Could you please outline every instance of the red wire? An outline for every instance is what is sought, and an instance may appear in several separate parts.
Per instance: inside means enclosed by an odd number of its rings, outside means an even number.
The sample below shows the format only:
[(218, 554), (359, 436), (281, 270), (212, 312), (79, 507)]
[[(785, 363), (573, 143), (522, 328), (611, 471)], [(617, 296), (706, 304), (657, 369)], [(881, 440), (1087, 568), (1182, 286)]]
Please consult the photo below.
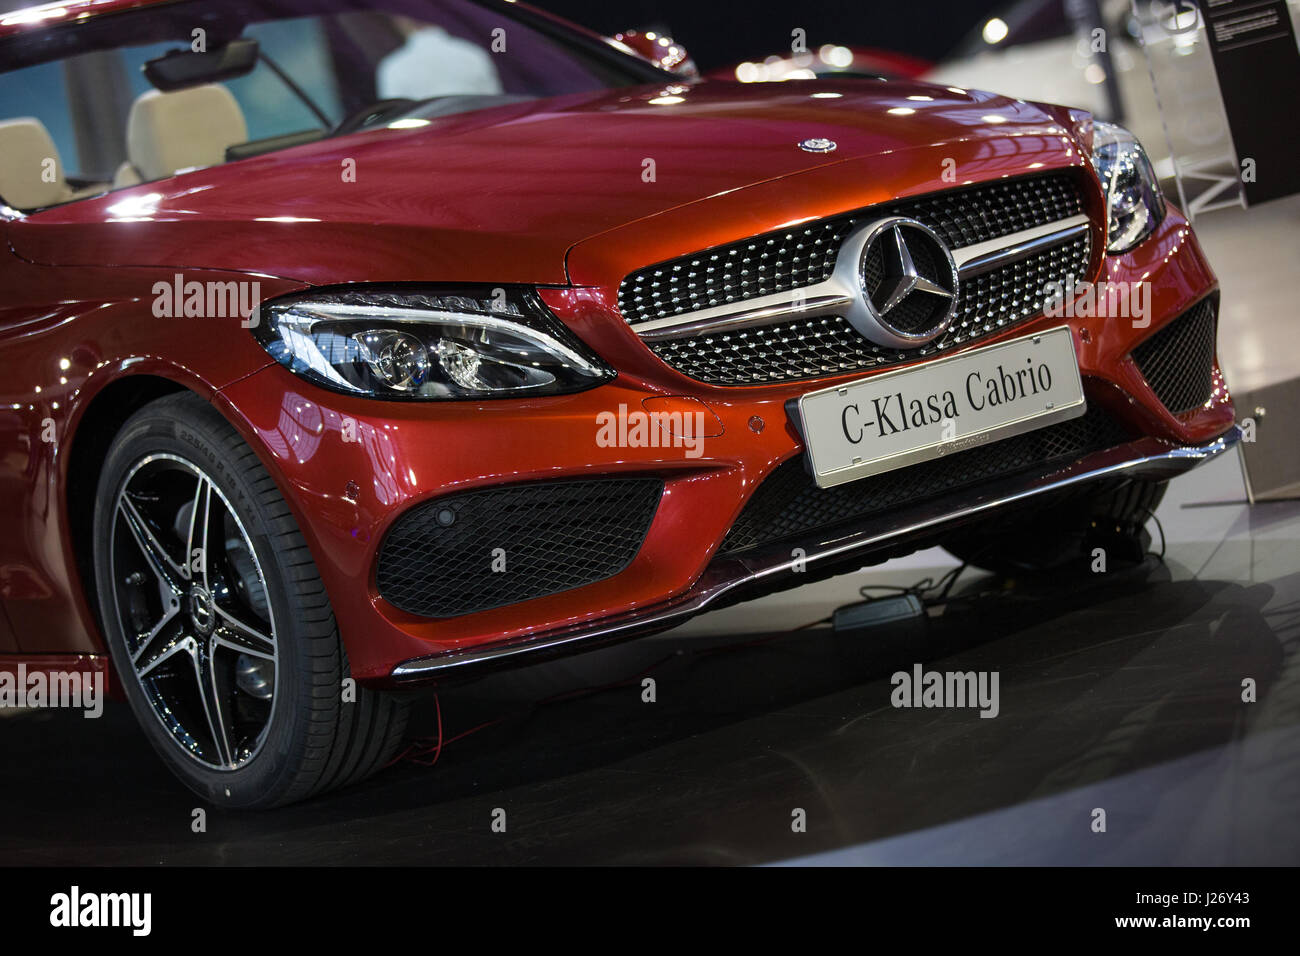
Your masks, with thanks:
[(421, 738), (413, 741), (399, 753), (387, 764), (386, 768), (404, 761), (408, 761), (432, 767), (437, 761), (440, 756), (443, 744), (443, 732), (442, 719), (439, 695), (435, 691), (434, 696), (437, 715), (437, 737), (432, 761), (425, 761), (419, 758), (428, 752), (429, 748), (423, 741), (429, 738)]

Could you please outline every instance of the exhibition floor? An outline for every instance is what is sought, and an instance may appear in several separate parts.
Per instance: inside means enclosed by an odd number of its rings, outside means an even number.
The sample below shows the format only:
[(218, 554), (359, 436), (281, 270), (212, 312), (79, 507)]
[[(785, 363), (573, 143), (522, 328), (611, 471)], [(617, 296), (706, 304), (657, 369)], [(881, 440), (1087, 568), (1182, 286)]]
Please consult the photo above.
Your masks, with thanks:
[[(89, 729), (70, 711), (25, 712), (0, 720), (1, 859), (9, 863), (93, 864), (764, 863), (803, 859), (835, 863), (1016, 863), (1283, 864), (1300, 856), (1300, 580), (1300, 504), (1285, 501), (1246, 508), (1235, 454), (1175, 481), (1158, 514), (1169, 537), (1166, 556), (1135, 571), (1010, 584), (968, 571), (928, 628), (887, 629), (848, 640), (821, 629), (789, 632), (856, 598), (863, 583), (910, 584), (954, 566), (938, 550), (714, 614), (669, 634), (445, 691), (417, 713), (424, 748), (364, 785), (288, 809), (259, 813), (208, 812), (205, 833), (192, 832), (193, 800), (150, 752), (124, 704), (113, 704)], [(937, 670), (998, 671), (1001, 713), (990, 720), (969, 709), (894, 709), (889, 674), (918, 662)], [(1241, 702), (1244, 678), (1257, 682), (1258, 702)], [(641, 701), (645, 676), (655, 678), (655, 704)], [(1106, 810), (1106, 833), (1093, 832), (1094, 809)], [(797, 809), (806, 811), (806, 833), (791, 830)], [(440, 708), (444, 746), (433, 762)]]

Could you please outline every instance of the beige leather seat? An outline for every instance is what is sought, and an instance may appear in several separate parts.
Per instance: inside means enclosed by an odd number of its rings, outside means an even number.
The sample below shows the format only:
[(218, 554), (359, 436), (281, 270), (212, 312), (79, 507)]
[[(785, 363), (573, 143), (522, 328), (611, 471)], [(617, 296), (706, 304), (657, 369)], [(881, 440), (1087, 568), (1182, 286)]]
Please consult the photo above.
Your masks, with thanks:
[(74, 199), (73, 191), (66, 182), (61, 157), (47, 129), (40, 120), (28, 117), (0, 121), (0, 199), (15, 209), (32, 210)]
[(223, 85), (206, 85), (171, 92), (149, 91), (138, 97), (132, 104), (127, 123), (127, 144), (128, 162), (118, 169), (113, 184), (119, 186), (167, 178), (181, 171), (224, 163), (226, 147), (246, 142), (248, 137), (246, 122), (241, 109), (233, 96)]
[(142, 181), (132, 165), (128, 160), (119, 165), (114, 175), (112, 184), (115, 189), (138, 184)]

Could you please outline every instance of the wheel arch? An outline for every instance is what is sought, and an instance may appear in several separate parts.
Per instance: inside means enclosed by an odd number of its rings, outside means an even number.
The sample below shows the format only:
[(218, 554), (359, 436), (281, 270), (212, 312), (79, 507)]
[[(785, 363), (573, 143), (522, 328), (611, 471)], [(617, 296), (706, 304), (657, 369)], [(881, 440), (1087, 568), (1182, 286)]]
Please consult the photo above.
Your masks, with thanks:
[(80, 592), (90, 612), (98, 643), (108, 653), (102, 630), (103, 623), (94, 581), (92, 540), (94, 511), (100, 474), (114, 439), (128, 419), (140, 409), (152, 402), (167, 395), (185, 392), (198, 393), (175, 379), (153, 374), (127, 375), (107, 384), (90, 398), (76, 420), (66, 461), (63, 495), (72, 558)]

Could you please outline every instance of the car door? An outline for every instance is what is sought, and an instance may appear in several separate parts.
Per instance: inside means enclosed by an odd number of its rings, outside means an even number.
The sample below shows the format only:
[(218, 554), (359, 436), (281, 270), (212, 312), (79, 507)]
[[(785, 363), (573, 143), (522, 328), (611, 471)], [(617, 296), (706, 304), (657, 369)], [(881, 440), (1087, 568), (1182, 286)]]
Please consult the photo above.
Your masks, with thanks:
[[(28, 499), (20, 461), (25, 457), (22, 450), (25, 422), (21, 407), (15, 402), (0, 404), (0, 528), (8, 529), (4, 537), (12, 537), (23, 524), (23, 505)], [(21, 650), (10, 622), (7, 607), (9, 592), (13, 584), (9, 563), (0, 560), (0, 654), (14, 653)], [(0, 218), (0, 254), (5, 261), (12, 256), (7, 236), (8, 222)], [(3, 260), (0, 260), (0, 289), (5, 288), (4, 278), (6, 274)], [(0, 324), (0, 343), (4, 339), (5, 328)], [(3, 203), (0, 199), (0, 217), (5, 215)]]
[(119, 125), (118, 113), (91, 124), (90, 91), (112, 87), (89, 76), (115, 67), (111, 60), (99, 55), (71, 70), (69, 62), (54, 60), (0, 72), (0, 291), (0, 410), (0, 603), (0, 652), (47, 653), (91, 650), (72, 609), (73, 577), (63, 554), (56, 463), (75, 385), (70, 379), (71, 355), (58, 347), (59, 330), (75, 311), (72, 278), (22, 260), (13, 250), (12, 234), (46, 207), (63, 205), (103, 191), (120, 150), (111, 137), (105, 141), (102, 132)]

